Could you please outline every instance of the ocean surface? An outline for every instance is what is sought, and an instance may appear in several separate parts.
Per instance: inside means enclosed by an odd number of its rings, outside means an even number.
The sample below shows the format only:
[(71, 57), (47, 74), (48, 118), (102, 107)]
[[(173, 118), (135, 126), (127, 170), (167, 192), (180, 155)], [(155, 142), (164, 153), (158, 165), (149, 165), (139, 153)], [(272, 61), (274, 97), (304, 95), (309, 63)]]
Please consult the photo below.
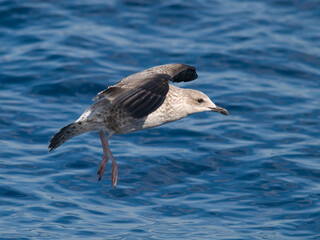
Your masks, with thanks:
[[(154, 1), (150, 0), (32, 1), (0, 1), (0, 239), (226, 239), (230, 240), (283, 239), (320, 239), (320, 2), (315, 0), (295, 0), (245, 1), (221, 0), (216, 1), (192, 0)], [(51, 153), (48, 152), (48, 142), (59, 129), (76, 120), (91, 103), (95, 94), (129, 75), (153, 66), (168, 63), (184, 63), (196, 66), (199, 77), (194, 81), (176, 85), (186, 88), (193, 88), (204, 92), (218, 105), (229, 110), (230, 116), (209, 112), (195, 114), (179, 121), (144, 131), (111, 137), (110, 146), (119, 165), (119, 176), (117, 188), (113, 189), (110, 179), (110, 162), (101, 181), (98, 181), (97, 170), (103, 154), (98, 132), (92, 132), (75, 137)]]

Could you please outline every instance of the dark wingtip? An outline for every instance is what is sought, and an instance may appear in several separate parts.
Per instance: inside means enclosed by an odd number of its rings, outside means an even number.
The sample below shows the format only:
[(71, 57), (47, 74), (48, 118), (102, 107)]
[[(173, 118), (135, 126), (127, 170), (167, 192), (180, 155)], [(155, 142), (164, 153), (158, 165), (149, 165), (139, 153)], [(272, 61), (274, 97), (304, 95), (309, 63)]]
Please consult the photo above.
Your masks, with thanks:
[(196, 72), (196, 68), (192, 66), (184, 65), (184, 69), (177, 73), (173, 78), (174, 82), (188, 82), (196, 79), (198, 76)]

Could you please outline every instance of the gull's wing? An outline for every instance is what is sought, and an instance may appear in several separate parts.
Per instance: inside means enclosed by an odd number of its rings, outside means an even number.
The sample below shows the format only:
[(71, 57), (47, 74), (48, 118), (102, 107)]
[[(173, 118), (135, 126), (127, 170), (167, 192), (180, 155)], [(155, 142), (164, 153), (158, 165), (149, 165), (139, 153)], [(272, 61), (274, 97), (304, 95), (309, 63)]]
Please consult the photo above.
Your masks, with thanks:
[(168, 75), (164, 74), (155, 74), (146, 78), (141, 78), (135, 79), (128, 84), (119, 83), (106, 89), (99, 95), (103, 95), (106, 99), (110, 100), (113, 104), (118, 105), (122, 107), (128, 111), (132, 116), (137, 118), (141, 118), (146, 116), (157, 109), (163, 102), (169, 89), (169, 82), (171, 79)]
[(171, 81), (176, 82), (186, 82), (191, 81), (197, 78), (197, 75), (195, 67), (188, 65), (177, 63), (173, 64), (169, 64), (156, 66), (146, 70), (140, 73), (147, 72), (151, 72), (164, 74), (168, 74), (172, 79)]
[(160, 65), (126, 77), (116, 84), (99, 93), (93, 100), (96, 100), (104, 97), (112, 102), (126, 109), (133, 117), (140, 118), (144, 117), (156, 110), (163, 102), (169, 89), (169, 81), (175, 82), (188, 81), (194, 80), (197, 76), (196, 71), (194, 67), (182, 64), (169, 64), (165, 65)]

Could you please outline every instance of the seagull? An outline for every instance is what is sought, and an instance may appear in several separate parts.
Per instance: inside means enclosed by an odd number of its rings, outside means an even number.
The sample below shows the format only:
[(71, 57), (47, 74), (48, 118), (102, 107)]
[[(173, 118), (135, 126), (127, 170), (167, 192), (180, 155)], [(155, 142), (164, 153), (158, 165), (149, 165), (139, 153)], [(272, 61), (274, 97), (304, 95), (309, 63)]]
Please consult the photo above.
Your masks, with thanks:
[(179, 88), (168, 82), (190, 82), (198, 77), (195, 67), (179, 63), (156, 66), (131, 75), (123, 79), (114, 85), (98, 93), (93, 100), (97, 101), (92, 105), (74, 122), (64, 127), (51, 138), (49, 148), (52, 151), (68, 140), (78, 135), (91, 131), (99, 131), (103, 150), (103, 156), (97, 172), (100, 181), (106, 168), (109, 157), (112, 162), (111, 180), (114, 188), (116, 187), (118, 176), (118, 166), (110, 149), (108, 142), (112, 135), (117, 134), (124, 134), (145, 129), (151, 128), (181, 119), (191, 114), (206, 111), (218, 112), (224, 115), (229, 115), (227, 110), (214, 104), (207, 95), (202, 92), (196, 90)]

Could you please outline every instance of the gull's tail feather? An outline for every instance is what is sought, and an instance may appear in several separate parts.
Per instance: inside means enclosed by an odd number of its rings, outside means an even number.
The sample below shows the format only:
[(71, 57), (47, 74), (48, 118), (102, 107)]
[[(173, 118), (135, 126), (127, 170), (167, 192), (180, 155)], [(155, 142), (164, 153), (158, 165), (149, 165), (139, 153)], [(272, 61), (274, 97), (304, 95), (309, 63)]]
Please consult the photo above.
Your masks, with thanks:
[(62, 128), (59, 132), (54, 135), (50, 141), (50, 145), (48, 147), (50, 152), (57, 148), (65, 142), (70, 139), (87, 131), (83, 126), (80, 125), (83, 123), (79, 122), (75, 122), (77, 123), (72, 123)]

